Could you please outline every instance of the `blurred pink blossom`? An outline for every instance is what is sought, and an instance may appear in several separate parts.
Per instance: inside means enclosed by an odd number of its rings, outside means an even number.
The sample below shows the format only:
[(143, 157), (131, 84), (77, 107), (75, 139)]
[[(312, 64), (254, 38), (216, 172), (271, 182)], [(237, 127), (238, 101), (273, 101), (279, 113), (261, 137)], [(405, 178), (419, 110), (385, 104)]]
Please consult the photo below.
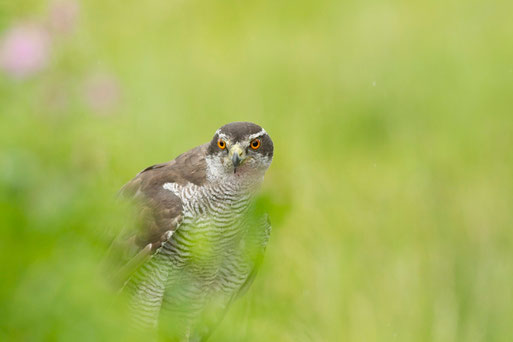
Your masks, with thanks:
[(0, 68), (4, 70), (10, 76), (16, 78), (25, 78), (41, 70), (48, 64), (50, 48), (50, 39), (48, 34), (44, 28), (35, 24), (27, 23), (13, 26), (5, 32), (0, 39)]
[(78, 2), (74, 0), (56, 0), (51, 4), (50, 9), (49, 17), (50, 23), (51, 28), (57, 32), (64, 33), (70, 33), (75, 27), (79, 13), (80, 8)]
[(120, 101), (121, 92), (119, 82), (113, 75), (105, 73), (100, 74), (94, 74), (86, 80), (84, 90), (85, 101), (91, 109), (95, 110), (97, 114), (105, 114), (109, 111), (113, 110)]

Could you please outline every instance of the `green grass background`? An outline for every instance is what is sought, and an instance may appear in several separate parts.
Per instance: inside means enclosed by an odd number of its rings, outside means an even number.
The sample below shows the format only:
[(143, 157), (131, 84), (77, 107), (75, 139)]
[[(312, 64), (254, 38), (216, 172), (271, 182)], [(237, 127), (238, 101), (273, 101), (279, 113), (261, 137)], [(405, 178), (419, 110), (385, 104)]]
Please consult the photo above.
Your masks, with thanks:
[[(109, 243), (108, 229), (116, 228), (122, 214), (111, 201), (118, 189), (145, 166), (171, 159), (186, 150), (209, 140), (218, 127), (230, 121), (253, 121), (265, 127), (275, 141), (275, 158), (266, 178), (264, 194), (274, 228), (262, 270), (247, 295), (233, 306), (211, 341), (513, 341), (513, 26), (511, 1), (392, 1), (159, 0), (137, 1), (90, 0), (82, 2), (75, 32), (55, 40), (49, 67), (28, 80), (19, 81), (0, 75), (0, 341), (131, 340), (127, 319), (107, 284), (98, 276), (98, 263)], [(82, 101), (82, 81), (94, 72), (108, 72), (118, 79), (121, 92), (119, 103), (106, 113), (96, 113)], [(0, 28), (2, 32), (21, 18), (43, 18), (49, 6), (44, 1), (0, 1)], [(67, 100), (55, 107), (45, 99), (54, 88)]]

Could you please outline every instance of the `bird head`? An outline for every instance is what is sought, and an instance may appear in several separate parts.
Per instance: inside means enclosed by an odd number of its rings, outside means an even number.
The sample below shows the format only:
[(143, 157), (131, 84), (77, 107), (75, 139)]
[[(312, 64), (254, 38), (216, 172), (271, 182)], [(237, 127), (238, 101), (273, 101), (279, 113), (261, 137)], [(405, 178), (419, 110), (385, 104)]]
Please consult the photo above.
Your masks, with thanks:
[(267, 132), (261, 127), (253, 123), (245, 122), (233, 122), (223, 126), (216, 131), (213, 138), (209, 144), (206, 158), (210, 176), (220, 176), (230, 174), (237, 174), (240, 176), (251, 175), (262, 176), (269, 167), (273, 157), (273, 143)]

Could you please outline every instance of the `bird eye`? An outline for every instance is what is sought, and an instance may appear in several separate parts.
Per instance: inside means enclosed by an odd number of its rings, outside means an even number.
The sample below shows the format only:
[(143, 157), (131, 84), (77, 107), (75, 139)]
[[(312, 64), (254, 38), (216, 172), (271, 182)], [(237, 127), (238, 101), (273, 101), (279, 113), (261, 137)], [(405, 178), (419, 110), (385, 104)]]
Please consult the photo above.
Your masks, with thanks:
[(225, 149), (226, 147), (226, 142), (224, 140), (220, 139), (219, 139), (217, 144), (220, 149)]
[(254, 139), (250, 144), (251, 148), (254, 150), (258, 149), (260, 147), (261, 143), (262, 142), (258, 139)]

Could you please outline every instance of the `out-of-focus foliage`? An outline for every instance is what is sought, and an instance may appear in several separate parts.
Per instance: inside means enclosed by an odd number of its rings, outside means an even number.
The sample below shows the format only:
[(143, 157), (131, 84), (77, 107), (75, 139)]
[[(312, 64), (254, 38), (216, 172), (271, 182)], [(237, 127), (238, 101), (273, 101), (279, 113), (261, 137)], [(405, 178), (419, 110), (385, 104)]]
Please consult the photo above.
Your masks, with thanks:
[(22, 0), (0, 2), (0, 340), (134, 340), (119, 298), (99, 274), (98, 265), (111, 240), (108, 231), (119, 229), (125, 213), (115, 205), (115, 192), (139, 170), (151, 164), (172, 159), (180, 153), (209, 139), (220, 125), (232, 121), (253, 121), (265, 127), (275, 141), (275, 159), (266, 179), (263, 199), (273, 221), (273, 232), (262, 269), (249, 293), (233, 306), (211, 341), (511, 341), (513, 337), (513, 138), (513, 26), (511, 1), (288, 1), (178, 0), (53, 2)]

